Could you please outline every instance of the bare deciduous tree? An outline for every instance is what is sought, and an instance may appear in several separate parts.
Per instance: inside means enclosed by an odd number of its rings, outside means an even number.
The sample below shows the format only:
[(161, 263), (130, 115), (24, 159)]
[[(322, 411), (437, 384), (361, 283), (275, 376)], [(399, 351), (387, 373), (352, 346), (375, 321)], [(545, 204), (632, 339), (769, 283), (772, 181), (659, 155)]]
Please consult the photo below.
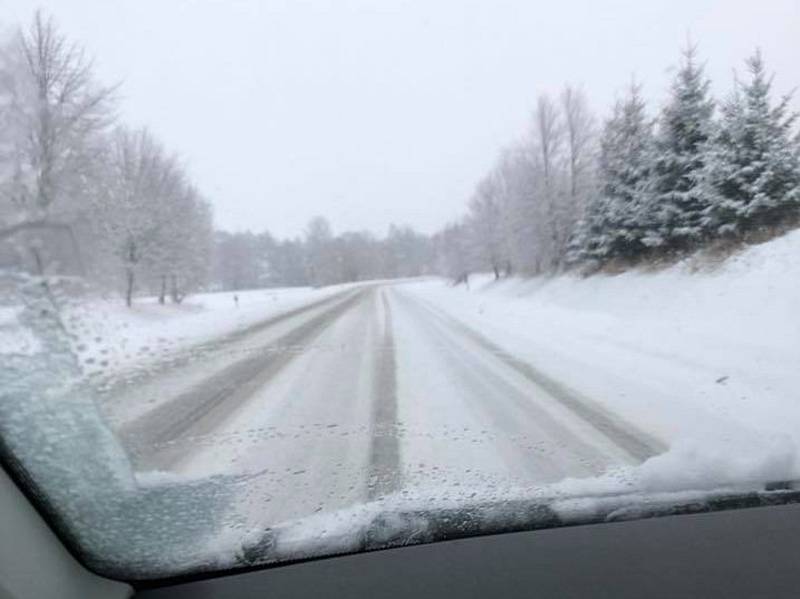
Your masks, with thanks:
[(569, 185), (569, 195), (572, 210), (577, 212), (576, 217), (581, 215), (583, 208), (582, 204), (585, 195), (591, 184), (593, 165), (596, 157), (595, 146), (596, 138), (594, 118), (589, 110), (585, 95), (582, 90), (568, 85), (564, 89), (561, 96), (561, 105), (564, 118), (564, 126), (566, 133)]
[(479, 184), (475, 194), (469, 204), (469, 223), (474, 243), (474, 253), (478, 255), (479, 264), (488, 266), (493, 272), (495, 279), (500, 279), (502, 268), (507, 264), (509, 259), (503, 229), (503, 212), (502, 181), (496, 173), (492, 172)]
[(92, 66), (79, 46), (69, 43), (50, 19), (37, 12), (29, 29), (18, 33), (15, 38), (3, 51), (3, 73), (0, 79), (5, 140), (6, 176), (0, 180), (0, 195), (5, 206), (13, 208), (0, 223), (0, 239), (24, 233), (40, 267), (43, 259), (40, 250), (43, 240), (42, 230), (67, 230), (74, 242), (72, 226), (88, 208), (83, 201), (91, 192), (90, 186), (100, 146), (100, 136), (113, 120), (113, 88), (95, 85), (92, 74)]
[(104, 190), (96, 206), (113, 254), (121, 261), (125, 278), (125, 297), (127, 305), (131, 306), (138, 272), (163, 261), (169, 224), (175, 222), (175, 214), (170, 214), (174, 200), (182, 190), (183, 181), (174, 159), (165, 155), (164, 151), (145, 129), (133, 132), (119, 128), (112, 137), (106, 162), (107, 168)]

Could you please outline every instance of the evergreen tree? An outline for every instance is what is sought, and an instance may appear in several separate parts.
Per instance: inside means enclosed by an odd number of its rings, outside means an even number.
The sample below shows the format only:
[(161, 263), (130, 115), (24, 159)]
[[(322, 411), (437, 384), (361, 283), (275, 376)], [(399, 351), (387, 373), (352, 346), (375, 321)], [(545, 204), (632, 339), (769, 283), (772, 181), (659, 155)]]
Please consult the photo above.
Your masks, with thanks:
[(800, 159), (797, 140), (792, 140), (792, 127), (797, 115), (788, 112), (789, 97), (783, 98), (775, 107), (771, 106), (770, 95), (771, 81), (766, 75), (761, 54), (757, 51), (747, 62), (749, 81), (744, 84), (737, 82), (734, 92), (723, 106), (721, 122), (708, 150), (708, 159), (704, 174), (705, 189), (712, 201), (710, 220), (716, 233), (724, 234), (779, 222), (800, 206)]
[(599, 166), (600, 192), (589, 203), (583, 223), (582, 241), (585, 256), (602, 260), (614, 257), (634, 257), (643, 251), (645, 238), (651, 226), (647, 202), (652, 160), (653, 142), (652, 124), (647, 117), (639, 86), (633, 84), (626, 99), (616, 103), (612, 115), (605, 123), (600, 144)]
[(708, 228), (708, 198), (702, 193), (700, 176), (705, 164), (706, 141), (710, 138), (714, 105), (709, 96), (710, 82), (704, 75), (702, 66), (697, 64), (695, 48), (691, 46), (684, 51), (684, 60), (672, 85), (671, 98), (661, 115), (656, 142), (653, 185), (653, 214), (656, 226), (643, 241), (649, 245), (684, 248), (694, 246), (706, 236)]

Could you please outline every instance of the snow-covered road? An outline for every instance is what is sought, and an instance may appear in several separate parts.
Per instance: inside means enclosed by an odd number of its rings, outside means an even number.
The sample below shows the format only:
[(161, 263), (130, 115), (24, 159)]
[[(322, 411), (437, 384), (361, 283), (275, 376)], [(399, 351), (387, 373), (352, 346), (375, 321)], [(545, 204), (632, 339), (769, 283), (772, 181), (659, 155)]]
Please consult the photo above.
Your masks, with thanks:
[(413, 285), (369, 284), (325, 298), (266, 321), (186, 356), (146, 380), (107, 395), (103, 407), (141, 471), (166, 471), (191, 478), (233, 473), (251, 476), (233, 510), (249, 529), (342, 508), (424, 488), (469, 496), (471, 488), (534, 487), (568, 478), (600, 475), (612, 466), (636, 465), (666, 449), (664, 443), (561, 382), (551, 379), (421, 298)]

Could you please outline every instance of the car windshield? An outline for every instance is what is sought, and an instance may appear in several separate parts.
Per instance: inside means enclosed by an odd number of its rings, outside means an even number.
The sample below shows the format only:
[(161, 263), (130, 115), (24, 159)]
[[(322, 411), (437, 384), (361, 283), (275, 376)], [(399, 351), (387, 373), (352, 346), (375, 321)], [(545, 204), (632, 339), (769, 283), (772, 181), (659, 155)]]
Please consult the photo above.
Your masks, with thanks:
[(0, 460), (74, 553), (95, 572), (124, 580), (151, 580), (481, 534), (798, 500), (800, 420), (800, 134), (796, 118), (800, 4), (678, 0), (650, 2), (407, 1), (215, 2), (5, 0), (0, 8)]

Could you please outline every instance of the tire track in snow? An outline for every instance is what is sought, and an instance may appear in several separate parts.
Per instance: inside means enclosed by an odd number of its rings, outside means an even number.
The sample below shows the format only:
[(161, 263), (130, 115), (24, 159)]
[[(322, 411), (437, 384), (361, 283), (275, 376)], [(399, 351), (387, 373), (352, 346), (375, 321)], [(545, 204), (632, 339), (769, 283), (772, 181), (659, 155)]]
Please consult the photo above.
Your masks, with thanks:
[(609, 412), (592, 400), (545, 374), (529, 363), (507, 352), (480, 333), (471, 328), (420, 298), (405, 296), (417, 304), (455, 333), (467, 339), (493, 355), (526, 379), (545, 391), (550, 396), (559, 402), (576, 416), (586, 422), (637, 461), (642, 462), (649, 458), (664, 452), (668, 448), (664, 443), (634, 426), (618, 416)]
[(180, 441), (183, 437), (207, 435), (220, 425), (228, 416), (249, 399), (254, 392), (265, 384), (297, 356), (299, 351), (313, 342), (326, 329), (361, 300), (368, 289), (361, 289), (279, 338), (274, 343), (215, 373), (200, 383), (168, 400), (136, 419), (122, 426), (117, 432), (137, 469), (163, 469), (180, 459), (187, 450)]
[(372, 421), (373, 425), (370, 452), (370, 465), (368, 481), (368, 491), (369, 501), (391, 493), (402, 487), (401, 468), (397, 421), (397, 391), (395, 345), (393, 337), (391, 311), (386, 288), (375, 289), (376, 297), (380, 297), (378, 314), (382, 319), (378, 343), (372, 393), (373, 409)]
[[(424, 462), (431, 460), (454, 476), (459, 476), (458, 470), (465, 468), (494, 476), (512, 476), (514, 481), (539, 484), (560, 480), (567, 476), (584, 476), (601, 474), (609, 464), (618, 462), (623, 453), (613, 444), (614, 451), (609, 454), (605, 437), (601, 437), (604, 443), (600, 446), (564, 422), (564, 415), (558, 416), (536, 399), (538, 395), (548, 395), (484, 349), (464, 339), (417, 302), (398, 293), (397, 303), (414, 323), (413, 339), (423, 341), (435, 353), (434, 364), (447, 382), (446, 386), (436, 385), (440, 393), (452, 396), (455, 402), (449, 409), (457, 409), (447, 419), (451, 434), (458, 429), (457, 437), (479, 433), (473, 439), (478, 445), (461, 447), (471, 460), (465, 463), (461, 456), (450, 455), (451, 448), (441, 446), (433, 453), (418, 453), (420, 448), (409, 447), (411, 453)], [(447, 409), (437, 400), (433, 401), (433, 420), (438, 420)], [(447, 439), (448, 430), (437, 431)], [(416, 399), (428, 402), (422, 393)], [(459, 465), (453, 469), (452, 461)]]
[(117, 373), (108, 378), (99, 377), (92, 382), (99, 389), (103, 389), (99, 393), (101, 402), (106, 403), (113, 400), (117, 395), (132, 385), (146, 384), (167, 372), (181, 368), (199, 360), (212, 358), (216, 354), (226, 351), (228, 347), (240, 341), (284, 322), (320, 308), (335, 304), (354, 292), (348, 289), (278, 313), (243, 328), (228, 333), (209, 341), (205, 341), (185, 348), (160, 363), (144, 367), (134, 366), (130, 372)]

